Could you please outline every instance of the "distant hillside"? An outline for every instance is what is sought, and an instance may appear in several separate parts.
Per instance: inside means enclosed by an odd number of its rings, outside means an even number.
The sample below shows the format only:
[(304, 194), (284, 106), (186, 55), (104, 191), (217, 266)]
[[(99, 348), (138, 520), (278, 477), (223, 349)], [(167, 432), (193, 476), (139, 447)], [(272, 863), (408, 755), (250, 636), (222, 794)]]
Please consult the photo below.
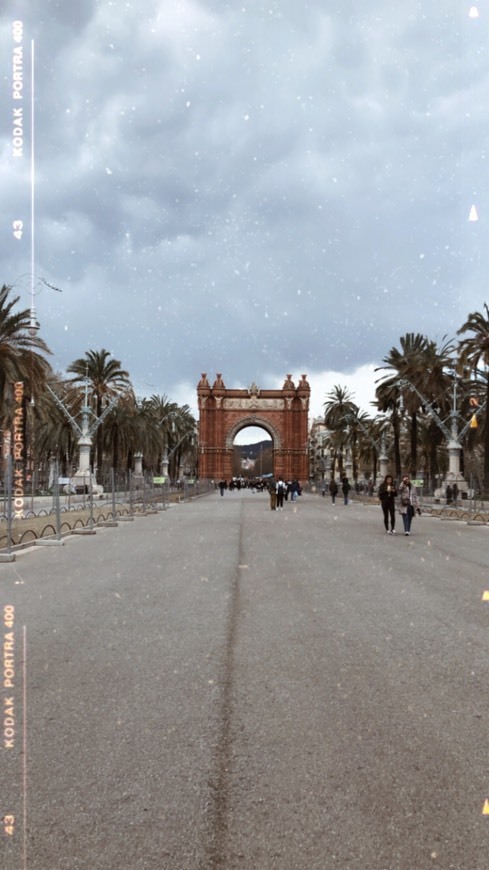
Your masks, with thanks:
[(272, 455), (273, 443), (271, 440), (267, 439), (262, 441), (247, 445), (234, 445), (233, 468), (233, 476), (252, 477), (273, 473), (273, 453)]

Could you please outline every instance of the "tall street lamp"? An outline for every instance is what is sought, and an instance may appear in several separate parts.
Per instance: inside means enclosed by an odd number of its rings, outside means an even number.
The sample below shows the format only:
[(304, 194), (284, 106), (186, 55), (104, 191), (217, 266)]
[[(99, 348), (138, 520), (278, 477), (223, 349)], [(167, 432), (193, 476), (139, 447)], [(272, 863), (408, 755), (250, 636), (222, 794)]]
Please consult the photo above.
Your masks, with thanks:
[(462, 449), (461, 441), (469, 428), (473, 427), (477, 416), (486, 406), (485, 402), (477, 408), (463, 428), (459, 431), (459, 423), (460, 413), (457, 407), (457, 382), (455, 377), (453, 381), (452, 405), (450, 413), (450, 429), (441, 419), (433, 407), (433, 403), (428, 401), (415, 386), (407, 378), (401, 378), (396, 384), (401, 388), (406, 387), (415, 393), (424, 405), (427, 414), (435, 423), (445, 436), (449, 458), (449, 469), (447, 473), (445, 483), (456, 483), (460, 491), (467, 491), (467, 484), (460, 470), (460, 461)]
[[(78, 435), (79, 461), (78, 468), (71, 483), (85, 487), (87, 476), (91, 484), (94, 492), (100, 495), (103, 491), (102, 487), (98, 485), (90, 468), (90, 455), (93, 442), (93, 436), (108, 414), (120, 398), (119, 394), (113, 397), (99, 418), (96, 417), (88, 404), (88, 380), (85, 380), (84, 403), (81, 410), (81, 424), (78, 423), (60, 399), (47, 383), (46, 386), (58, 407), (62, 410), (70, 422), (75, 434)], [(95, 416), (95, 419), (90, 426), (90, 415)]]

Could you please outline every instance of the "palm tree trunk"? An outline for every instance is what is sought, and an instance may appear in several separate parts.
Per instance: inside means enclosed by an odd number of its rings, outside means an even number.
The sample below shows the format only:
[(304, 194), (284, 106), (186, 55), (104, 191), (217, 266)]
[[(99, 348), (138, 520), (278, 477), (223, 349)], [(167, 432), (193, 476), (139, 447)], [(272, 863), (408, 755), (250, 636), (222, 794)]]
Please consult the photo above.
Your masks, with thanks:
[(357, 451), (357, 440), (356, 435), (357, 434), (353, 433), (352, 444), (352, 464), (353, 478), (356, 485), (358, 478), (358, 474)]
[(411, 415), (411, 428), (410, 451), (410, 473), (411, 477), (416, 477), (417, 471), (417, 413), (414, 411)]
[(428, 484), (431, 492), (433, 492), (434, 488), (435, 475), (438, 473), (437, 450), (437, 446), (436, 439), (432, 438), (430, 442)]
[[(102, 458), (103, 452), (102, 431), (102, 427), (100, 424), (96, 431), (96, 443), (95, 460), (97, 472), (96, 473), (96, 481), (101, 484), (102, 478)], [(101, 396), (97, 394), (96, 405), (96, 409), (97, 419), (100, 419), (102, 412), (102, 403)]]
[(112, 466), (116, 472), (117, 471), (118, 465), (118, 431), (116, 426), (115, 429), (113, 439), (113, 445)]
[(485, 413), (484, 436), (484, 495), (489, 494), (489, 375), (486, 381), (486, 408)]
[(392, 416), (392, 422), (394, 437), (394, 452), (396, 475), (397, 480), (401, 480), (402, 469), (400, 447), (400, 436), (399, 417), (397, 413), (397, 409), (394, 409)]

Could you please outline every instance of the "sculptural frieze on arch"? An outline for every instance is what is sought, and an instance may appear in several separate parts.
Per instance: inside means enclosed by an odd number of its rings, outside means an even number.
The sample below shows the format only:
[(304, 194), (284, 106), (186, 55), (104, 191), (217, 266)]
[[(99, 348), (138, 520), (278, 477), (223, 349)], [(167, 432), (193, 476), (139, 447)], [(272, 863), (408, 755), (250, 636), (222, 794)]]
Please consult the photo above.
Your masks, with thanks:
[(232, 477), (233, 457), (233, 442), (237, 433), (246, 426), (257, 426), (263, 428), (271, 437), (273, 445), (274, 476), (306, 481), (308, 477), (308, 420), (310, 387), (305, 374), (296, 386), (289, 373), (281, 389), (273, 390), (261, 389), (254, 381), (248, 389), (227, 389), (221, 373), (217, 373), (212, 385), (204, 372), (197, 386), (199, 417), (199, 478), (228, 480)]

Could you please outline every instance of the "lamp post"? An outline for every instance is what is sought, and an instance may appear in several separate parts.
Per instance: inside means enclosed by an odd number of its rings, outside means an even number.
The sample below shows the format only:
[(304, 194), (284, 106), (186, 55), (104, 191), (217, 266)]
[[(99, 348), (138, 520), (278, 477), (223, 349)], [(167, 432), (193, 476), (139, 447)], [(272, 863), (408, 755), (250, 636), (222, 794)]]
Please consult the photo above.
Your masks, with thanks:
[(460, 470), (460, 460), (462, 449), (461, 441), (477, 416), (486, 407), (486, 402), (479, 406), (464, 427), (459, 432), (459, 421), (460, 413), (457, 407), (457, 382), (455, 376), (453, 382), (452, 405), (449, 416), (450, 420), (450, 429), (446, 426), (445, 422), (439, 417), (433, 406), (409, 380), (405, 378), (400, 379), (396, 384), (401, 388), (406, 387), (414, 392), (425, 406), (427, 415), (435, 422), (446, 438), (449, 460), (449, 469), (446, 476), (445, 483), (457, 484), (459, 491), (467, 491), (467, 484)]
[[(166, 478), (168, 475), (169, 461), (173, 452), (169, 455), (168, 450), (168, 436), (165, 432), (165, 443), (163, 448), (161, 464), (161, 476)], [(171, 428), (173, 433), (175, 429), (174, 417), (179, 415), (177, 410), (169, 410), (158, 423), (161, 427), (166, 419), (172, 419)]]
[(90, 426), (90, 415), (95, 415), (88, 405), (88, 380), (85, 381), (84, 402), (81, 411), (81, 426), (75, 419), (56, 394), (48, 384), (45, 385), (58, 406), (68, 418), (74, 431), (78, 436), (79, 458), (79, 464), (74, 476), (74, 485), (79, 481), (78, 485), (86, 486), (86, 477), (95, 492), (100, 495), (104, 490), (94, 480), (90, 467), (90, 455), (93, 442), (93, 436), (108, 414), (120, 398), (120, 395), (114, 396), (99, 418), (95, 417), (94, 421)]
[(55, 291), (61, 293), (61, 289), (51, 284), (43, 277), (36, 274), (32, 271), (18, 276), (10, 286), (14, 289), (18, 284), (25, 292), (27, 282), (29, 286), (28, 290), (30, 298), (29, 321), (27, 328), (28, 333), (32, 337), (36, 336), (40, 328), (40, 324), (37, 319), (37, 315), (35, 303), (35, 297), (41, 292), (42, 288), (38, 289), (40, 284), (47, 288)]
[(387, 443), (385, 430), (381, 432), (381, 437), (380, 452), (373, 441), (372, 442), (379, 456), (380, 476), (385, 479), (388, 472), (388, 466)]
[(142, 451), (138, 451), (134, 453), (134, 477), (138, 477), (138, 478), (142, 477), (142, 465), (143, 455)]

